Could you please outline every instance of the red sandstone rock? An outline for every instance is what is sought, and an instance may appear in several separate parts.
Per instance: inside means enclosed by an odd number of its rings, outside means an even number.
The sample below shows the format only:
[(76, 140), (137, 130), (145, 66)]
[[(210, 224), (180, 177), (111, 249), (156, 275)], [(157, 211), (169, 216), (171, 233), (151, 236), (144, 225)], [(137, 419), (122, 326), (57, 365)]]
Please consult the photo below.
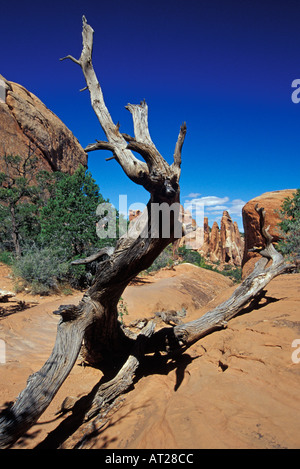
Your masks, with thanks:
[(209, 257), (212, 262), (216, 262), (220, 261), (221, 257), (220, 240), (220, 236), (219, 227), (216, 221), (215, 223), (214, 221), (211, 231), (210, 235), (209, 248), (210, 257)]
[(10, 154), (22, 156), (28, 156), (29, 144), (39, 160), (39, 169), (56, 170), (72, 173), (81, 164), (87, 167), (87, 155), (77, 140), (72, 133), (54, 113), (50, 110), (33, 94), (20, 85), (6, 80), (0, 75), (1, 96), (5, 99), (0, 100), (0, 155), (6, 154)]
[(203, 227), (196, 227), (196, 230), (183, 237), (180, 241), (179, 245), (182, 246), (184, 245), (199, 252), (204, 258), (214, 263), (218, 262), (222, 264), (229, 264), (235, 266), (240, 266), (242, 261), (244, 246), (244, 242), (240, 235), (238, 228), (237, 223), (233, 223), (231, 218), (227, 211), (224, 211), (221, 223), (221, 230), (215, 221), (211, 230), (208, 224), (208, 218), (204, 217)]
[(240, 266), (242, 262), (243, 251), (242, 248), (243, 244), (237, 226), (233, 223), (231, 218), (228, 212), (224, 211), (221, 221), (220, 238), (221, 262), (224, 263), (228, 263), (236, 266)]
[(245, 236), (245, 245), (244, 256), (242, 262), (243, 273), (242, 274), (244, 279), (252, 271), (256, 262), (260, 256), (256, 253), (249, 253), (248, 250), (254, 247), (261, 247), (265, 245), (260, 233), (259, 222), (259, 218), (255, 208), (256, 204), (265, 209), (266, 213), (266, 226), (270, 225), (269, 233), (273, 236), (274, 242), (278, 241), (281, 237), (278, 224), (280, 222), (279, 211), (285, 198), (293, 196), (295, 190), (291, 189), (277, 191), (267, 192), (251, 200), (244, 206), (242, 211)]

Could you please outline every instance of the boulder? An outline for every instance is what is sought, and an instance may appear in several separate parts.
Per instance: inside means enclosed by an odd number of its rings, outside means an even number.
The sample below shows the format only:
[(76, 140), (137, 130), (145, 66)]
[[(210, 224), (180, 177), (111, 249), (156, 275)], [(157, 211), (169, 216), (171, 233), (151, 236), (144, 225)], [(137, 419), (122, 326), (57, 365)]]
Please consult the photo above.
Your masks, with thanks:
[(72, 174), (79, 165), (87, 166), (87, 155), (73, 134), (54, 113), (45, 106), (40, 99), (20, 85), (9, 81), (0, 75), (0, 155), (9, 154), (24, 156), (28, 155), (29, 150), (38, 157), (38, 169), (45, 169), (49, 171), (62, 171)]
[(257, 253), (247, 252), (254, 247), (264, 247), (264, 241), (260, 233), (259, 217), (255, 209), (256, 204), (265, 209), (266, 213), (266, 226), (270, 225), (269, 232), (273, 237), (273, 241), (276, 242), (283, 238), (278, 225), (280, 221), (279, 211), (285, 198), (292, 197), (296, 190), (294, 189), (287, 189), (285, 190), (281, 190), (263, 193), (263, 194), (247, 202), (242, 211), (245, 236), (245, 248), (242, 263), (242, 276), (244, 278), (252, 272), (254, 266), (260, 255)]

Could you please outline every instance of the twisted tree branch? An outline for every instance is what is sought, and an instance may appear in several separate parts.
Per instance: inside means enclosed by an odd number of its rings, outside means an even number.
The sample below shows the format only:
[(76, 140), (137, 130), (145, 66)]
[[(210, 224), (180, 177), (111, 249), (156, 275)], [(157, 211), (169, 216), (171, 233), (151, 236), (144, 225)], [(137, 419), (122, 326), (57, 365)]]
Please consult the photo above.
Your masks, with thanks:
[(174, 166), (178, 167), (179, 169), (181, 166), (181, 157), (182, 149), (186, 134), (187, 130), (186, 123), (184, 122), (181, 127), (180, 130), (175, 148), (174, 154), (173, 159), (174, 157)]

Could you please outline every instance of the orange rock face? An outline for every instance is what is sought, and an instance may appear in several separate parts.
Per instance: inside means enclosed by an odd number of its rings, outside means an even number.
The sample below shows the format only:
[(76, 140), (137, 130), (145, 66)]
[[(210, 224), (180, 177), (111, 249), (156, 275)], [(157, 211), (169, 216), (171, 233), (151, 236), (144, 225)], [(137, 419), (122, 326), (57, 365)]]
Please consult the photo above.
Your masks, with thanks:
[(6, 80), (0, 74), (0, 140), (1, 144), (0, 149), (0, 155), (9, 154), (27, 157), (30, 144), (31, 150), (38, 158), (40, 169), (45, 169), (51, 171), (61, 171), (71, 173), (81, 164), (87, 167), (87, 155), (77, 140), (72, 133), (54, 113), (50, 110), (33, 94), (20, 85)]
[(236, 222), (233, 222), (228, 212), (224, 211), (221, 221), (220, 230), (217, 222), (214, 222), (211, 231), (208, 225), (208, 220), (204, 217), (204, 242), (202, 246), (199, 250), (200, 254), (204, 256), (208, 260), (215, 263), (218, 262), (221, 264), (229, 264), (235, 266), (240, 266), (242, 261), (244, 245), (243, 240), (240, 235), (238, 227)]
[(210, 260), (213, 262), (218, 262), (221, 258), (220, 236), (219, 227), (217, 223), (218, 222), (214, 222), (211, 230), (209, 244), (209, 248), (208, 252), (210, 253)]
[(224, 211), (221, 221), (220, 239), (221, 263), (228, 263), (232, 264), (236, 266), (240, 266), (242, 261), (243, 249), (243, 243), (238, 229), (237, 222), (233, 223), (232, 220), (227, 211)]
[(203, 227), (196, 227), (196, 230), (185, 236), (181, 239), (179, 245), (181, 246), (185, 245), (190, 248), (196, 250), (206, 259), (214, 263), (218, 262), (222, 264), (229, 264), (235, 266), (241, 266), (243, 256), (244, 242), (240, 235), (237, 223), (233, 222), (228, 212), (224, 210), (219, 229), (217, 222), (214, 222), (211, 230), (208, 223), (208, 218), (204, 217)]
[(244, 279), (252, 271), (257, 260), (260, 256), (256, 253), (249, 253), (248, 250), (254, 247), (260, 247), (264, 246), (264, 241), (260, 234), (259, 217), (255, 209), (256, 204), (265, 209), (266, 213), (266, 226), (270, 225), (269, 233), (273, 236), (274, 242), (278, 241), (281, 237), (280, 231), (278, 225), (280, 219), (278, 211), (279, 211), (285, 198), (292, 197), (295, 192), (294, 188), (293, 189), (282, 190), (270, 192), (267, 192), (251, 200), (244, 206), (242, 211), (245, 236), (245, 249), (242, 264)]

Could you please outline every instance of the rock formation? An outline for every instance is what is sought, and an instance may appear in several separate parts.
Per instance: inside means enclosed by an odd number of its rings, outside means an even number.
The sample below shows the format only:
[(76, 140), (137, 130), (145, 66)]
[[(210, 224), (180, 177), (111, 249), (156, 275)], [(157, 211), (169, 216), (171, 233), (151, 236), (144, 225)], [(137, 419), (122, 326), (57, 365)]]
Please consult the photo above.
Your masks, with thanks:
[(269, 232), (273, 237), (274, 242), (278, 241), (281, 237), (280, 231), (278, 225), (280, 219), (278, 211), (279, 211), (285, 198), (292, 197), (295, 192), (292, 188), (291, 189), (283, 190), (267, 192), (251, 200), (244, 206), (242, 211), (245, 236), (245, 248), (242, 263), (242, 275), (244, 279), (253, 269), (256, 262), (260, 256), (258, 253), (248, 252), (251, 249), (255, 247), (263, 247), (263, 240), (260, 234), (259, 223), (259, 218), (255, 208), (258, 203), (260, 207), (264, 207), (266, 212), (266, 224), (270, 226)]
[(240, 235), (237, 223), (233, 222), (228, 212), (224, 211), (221, 221), (220, 238), (221, 263), (228, 263), (237, 266), (241, 266), (243, 256), (244, 244)]
[(184, 229), (186, 233), (184, 237), (176, 244), (176, 248), (184, 245), (188, 248), (196, 250), (200, 249), (203, 246), (204, 238), (206, 235), (204, 226), (202, 227), (197, 226), (196, 222), (193, 218), (189, 210), (185, 210), (182, 206), (183, 221)]
[(81, 164), (87, 167), (87, 155), (77, 140), (72, 133), (55, 114), (51, 111), (33, 94), (20, 85), (9, 81), (0, 75), (0, 156), (4, 154), (10, 154), (22, 156), (27, 156), (30, 147), (32, 152), (38, 157), (39, 165), (39, 169), (45, 169), (51, 171), (61, 171), (71, 173)]
[(241, 266), (244, 244), (239, 232), (238, 227), (236, 222), (233, 222), (228, 212), (224, 211), (221, 221), (220, 230), (217, 222), (214, 222), (211, 231), (208, 225), (208, 219), (204, 217), (204, 242), (199, 251), (206, 259), (214, 263), (218, 262), (221, 264), (229, 264), (235, 266)]
[(220, 261), (221, 257), (220, 235), (219, 227), (217, 222), (214, 222), (211, 230), (208, 248), (209, 256), (210, 261), (215, 262), (216, 262)]
[(195, 231), (190, 233), (182, 238), (180, 242), (180, 246), (184, 245), (189, 248), (196, 250), (207, 260), (213, 263), (228, 264), (235, 266), (240, 266), (242, 262), (244, 246), (244, 242), (239, 232), (238, 226), (236, 222), (233, 222), (228, 212), (224, 210), (219, 229), (217, 222), (214, 222), (211, 230), (208, 223), (208, 218), (204, 217), (203, 227), (196, 227)]

